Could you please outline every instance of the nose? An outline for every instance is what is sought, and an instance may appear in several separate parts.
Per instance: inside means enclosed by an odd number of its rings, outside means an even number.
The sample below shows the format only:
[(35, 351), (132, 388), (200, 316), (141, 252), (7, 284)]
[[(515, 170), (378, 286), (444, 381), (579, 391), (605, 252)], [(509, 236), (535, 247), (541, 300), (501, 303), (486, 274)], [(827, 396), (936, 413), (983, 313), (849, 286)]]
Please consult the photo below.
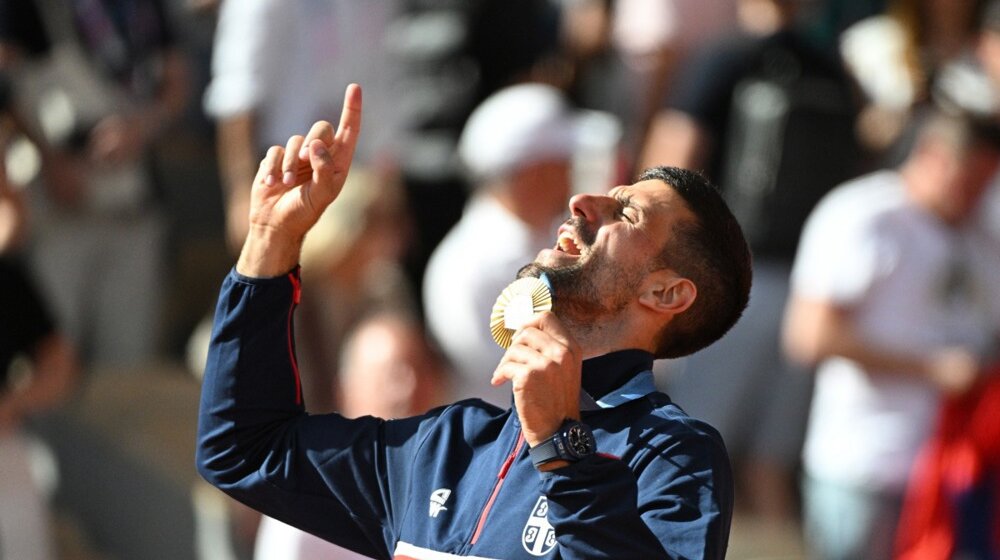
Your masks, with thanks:
[(614, 198), (608, 195), (590, 194), (579, 194), (572, 196), (569, 202), (569, 210), (573, 216), (579, 216), (590, 222), (598, 222), (614, 215), (618, 210), (620, 206), (619, 202)]

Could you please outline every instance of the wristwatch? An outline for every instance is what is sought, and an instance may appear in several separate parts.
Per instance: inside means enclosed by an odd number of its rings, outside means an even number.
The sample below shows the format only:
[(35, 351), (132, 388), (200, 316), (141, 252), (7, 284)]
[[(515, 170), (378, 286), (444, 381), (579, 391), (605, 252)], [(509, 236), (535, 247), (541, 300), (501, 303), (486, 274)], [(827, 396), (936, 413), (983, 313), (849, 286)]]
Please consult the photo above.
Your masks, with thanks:
[(529, 448), (529, 455), (535, 467), (557, 460), (563, 460), (573, 463), (596, 453), (596, 443), (593, 435), (589, 427), (581, 422), (567, 418), (554, 435), (533, 447)]

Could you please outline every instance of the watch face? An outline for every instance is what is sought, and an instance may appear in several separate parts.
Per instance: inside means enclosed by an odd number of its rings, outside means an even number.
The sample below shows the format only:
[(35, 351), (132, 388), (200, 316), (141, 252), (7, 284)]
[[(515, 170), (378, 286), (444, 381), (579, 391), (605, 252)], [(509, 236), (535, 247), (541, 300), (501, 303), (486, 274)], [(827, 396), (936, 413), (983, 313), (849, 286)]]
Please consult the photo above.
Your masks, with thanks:
[(596, 446), (591, 432), (584, 426), (580, 424), (573, 424), (567, 431), (566, 436), (567, 446), (572, 454), (579, 458), (581, 458), (593, 453)]

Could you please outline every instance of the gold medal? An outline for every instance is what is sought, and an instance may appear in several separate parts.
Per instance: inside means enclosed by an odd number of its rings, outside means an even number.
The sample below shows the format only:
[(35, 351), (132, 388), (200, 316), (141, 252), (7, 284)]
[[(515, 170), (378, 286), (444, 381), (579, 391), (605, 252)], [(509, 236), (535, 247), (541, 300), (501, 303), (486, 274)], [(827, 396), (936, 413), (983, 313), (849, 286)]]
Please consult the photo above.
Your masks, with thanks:
[(495, 302), (490, 319), (490, 327), (493, 338), (499, 346), (505, 349), (509, 347), (514, 333), (538, 313), (552, 309), (552, 297), (549, 287), (543, 280), (533, 277), (526, 277), (514, 281), (503, 290)]

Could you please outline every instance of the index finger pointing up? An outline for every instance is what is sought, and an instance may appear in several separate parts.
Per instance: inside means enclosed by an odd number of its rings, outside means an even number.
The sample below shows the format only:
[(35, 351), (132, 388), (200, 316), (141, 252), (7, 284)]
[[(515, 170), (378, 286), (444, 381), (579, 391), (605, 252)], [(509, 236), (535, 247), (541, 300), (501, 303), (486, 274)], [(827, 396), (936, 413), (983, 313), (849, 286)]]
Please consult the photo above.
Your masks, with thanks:
[(336, 141), (340, 144), (351, 144), (351, 150), (353, 155), (353, 146), (356, 142), (361, 126), (362, 104), (362, 92), (359, 85), (353, 83), (347, 86), (341, 117), (336, 133), (331, 123), (325, 120), (318, 121), (313, 124), (305, 138), (299, 159), (308, 160), (308, 152), (306, 148), (313, 140), (318, 139), (331, 149)]
[(335, 168), (346, 169), (349, 165), (353, 155), (361, 129), (362, 111), (362, 92), (359, 85), (352, 83), (347, 87), (341, 116), (337, 131), (334, 137), (333, 147)]
[[(332, 174), (336, 177), (346, 176), (352, 160), (361, 126), (362, 102), (362, 94), (360, 86), (352, 83), (347, 88), (340, 121), (336, 133), (329, 121), (318, 121), (311, 128), (305, 139), (299, 152), (299, 159), (304, 162), (310, 162), (309, 147), (313, 141), (318, 139), (324, 144), (331, 155), (330, 161)], [(314, 170), (307, 164), (300, 169), (299, 182), (307, 181), (311, 178), (315, 180)]]
[(352, 83), (347, 86), (345, 93), (345, 97), (340, 122), (338, 126), (338, 136), (346, 130), (352, 130), (356, 135), (360, 128), (361, 124), (362, 102), (362, 91), (360, 86), (356, 83)]

